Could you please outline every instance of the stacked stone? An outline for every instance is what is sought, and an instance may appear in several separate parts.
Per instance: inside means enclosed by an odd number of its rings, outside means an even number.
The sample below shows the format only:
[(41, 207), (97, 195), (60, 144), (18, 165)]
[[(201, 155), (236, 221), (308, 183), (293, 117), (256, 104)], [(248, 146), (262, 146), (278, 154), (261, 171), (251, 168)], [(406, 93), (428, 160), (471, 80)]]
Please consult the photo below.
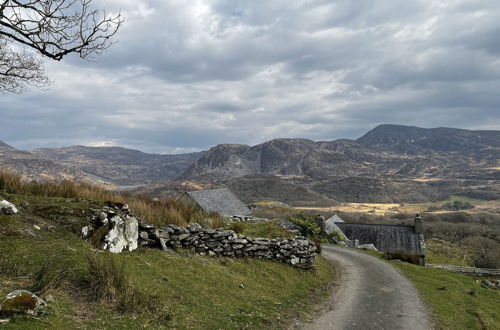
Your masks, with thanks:
[(241, 216), (235, 215), (230, 218), (230, 220), (238, 222), (267, 222), (271, 220), (265, 218), (261, 218), (250, 216)]
[(171, 225), (158, 229), (151, 226), (142, 226), (140, 234), (140, 238), (144, 241), (143, 245), (149, 245), (153, 239), (165, 250), (172, 249), (186, 249), (193, 253), (197, 253), (227, 257), (246, 257), (267, 260), (274, 260), (286, 263), (296, 267), (308, 269), (314, 267), (313, 261), (316, 255), (317, 248), (313, 242), (304, 237), (298, 237), (291, 239), (279, 239), (251, 238), (240, 235), (231, 230), (204, 228), (198, 224), (192, 224), (186, 227)]
[(105, 206), (100, 210), (96, 210), (91, 223), (81, 229), (81, 236), (85, 239), (91, 240), (95, 233), (103, 230), (102, 238), (98, 236), (100, 248), (115, 253), (119, 253), (125, 250), (132, 251), (138, 248), (139, 223), (137, 219), (130, 210), (127, 204), (111, 203), (107, 206)]

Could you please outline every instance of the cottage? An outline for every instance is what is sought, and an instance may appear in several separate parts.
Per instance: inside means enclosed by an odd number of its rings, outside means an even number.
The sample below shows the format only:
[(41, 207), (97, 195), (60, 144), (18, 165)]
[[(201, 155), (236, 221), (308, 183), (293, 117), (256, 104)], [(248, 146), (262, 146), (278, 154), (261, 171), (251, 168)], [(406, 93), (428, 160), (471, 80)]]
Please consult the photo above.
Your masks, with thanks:
[(425, 265), (424, 240), (422, 232), (422, 220), (418, 214), (415, 220), (415, 226), (384, 225), (374, 224), (360, 224), (354, 223), (336, 222), (335, 225), (339, 227), (346, 237), (351, 240), (359, 241), (359, 244), (373, 244), (378, 250), (386, 253), (396, 258), (404, 259), (420, 265)]
[(183, 193), (178, 199), (181, 203), (198, 208), (206, 212), (218, 212), (222, 217), (243, 216), (248, 216), (251, 212), (249, 208), (242, 202), (227, 188), (220, 189), (216, 189), (187, 192)]

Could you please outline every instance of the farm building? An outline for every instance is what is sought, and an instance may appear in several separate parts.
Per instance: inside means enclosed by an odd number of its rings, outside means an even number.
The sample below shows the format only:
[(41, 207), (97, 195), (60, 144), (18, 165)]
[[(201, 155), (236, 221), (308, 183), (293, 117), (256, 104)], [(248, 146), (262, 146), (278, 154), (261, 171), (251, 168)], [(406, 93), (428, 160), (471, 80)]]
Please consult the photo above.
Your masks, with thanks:
[(420, 265), (425, 265), (424, 240), (422, 232), (422, 226), (421, 219), (418, 215), (415, 219), (415, 226), (386, 225), (378, 224), (365, 224), (338, 222), (335, 223), (348, 239), (357, 241), (361, 244), (373, 244), (379, 251), (384, 252), (396, 258), (406, 259)]
[(183, 204), (199, 208), (206, 212), (216, 212), (225, 217), (240, 216), (248, 216), (251, 212), (249, 208), (242, 202), (227, 188), (223, 188), (221, 189), (202, 190), (198, 191), (186, 192), (181, 195), (178, 200)]

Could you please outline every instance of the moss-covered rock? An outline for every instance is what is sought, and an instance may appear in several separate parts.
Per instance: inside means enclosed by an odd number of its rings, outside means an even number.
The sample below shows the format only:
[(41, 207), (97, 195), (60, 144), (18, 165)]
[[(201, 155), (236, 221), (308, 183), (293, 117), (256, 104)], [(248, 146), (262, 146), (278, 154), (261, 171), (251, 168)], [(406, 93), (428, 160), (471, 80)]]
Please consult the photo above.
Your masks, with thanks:
[(15, 290), (7, 295), (4, 300), (0, 306), (0, 313), (9, 314), (13, 314), (20, 313), (24, 314), (35, 315), (39, 314), (40, 310), (45, 304), (43, 300), (36, 295), (26, 290)]

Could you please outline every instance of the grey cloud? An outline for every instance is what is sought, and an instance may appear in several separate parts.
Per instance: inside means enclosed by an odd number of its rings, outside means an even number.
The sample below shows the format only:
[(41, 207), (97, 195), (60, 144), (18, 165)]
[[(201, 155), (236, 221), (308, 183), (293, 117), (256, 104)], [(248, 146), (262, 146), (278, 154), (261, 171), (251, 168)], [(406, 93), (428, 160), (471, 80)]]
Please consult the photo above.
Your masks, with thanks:
[(83, 62), (71, 57), (61, 63), (48, 64), (48, 71), (56, 82), (49, 92), (34, 91), (20, 96), (1, 96), (0, 108), (5, 124), (0, 139), (25, 148), (40, 146), (101, 143), (122, 145), (152, 152), (167, 152), (205, 149), (215, 144), (228, 142), (252, 144), (278, 137), (300, 137), (321, 140), (358, 137), (377, 124), (396, 123), (428, 127), (443, 126), (494, 128), (500, 124), (498, 113), (500, 80), (500, 64), (498, 36), (500, 29), (500, 2), (492, 0), (443, 2), (439, 0), (377, 1), (285, 0), (265, 1), (220, 0), (195, 2), (152, 0), (104, 0), (104, 4), (111, 10), (122, 9), (127, 21), (119, 35), (120, 42), (94, 62)]

